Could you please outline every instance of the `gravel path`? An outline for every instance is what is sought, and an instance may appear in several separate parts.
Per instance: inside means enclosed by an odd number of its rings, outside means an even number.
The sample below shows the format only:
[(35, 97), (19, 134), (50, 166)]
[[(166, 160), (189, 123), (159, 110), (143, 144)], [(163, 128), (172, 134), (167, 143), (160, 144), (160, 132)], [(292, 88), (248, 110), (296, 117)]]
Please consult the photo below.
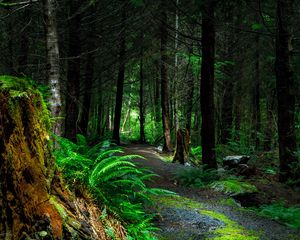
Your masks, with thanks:
[[(161, 157), (154, 147), (145, 145), (126, 145), (124, 151), (128, 154), (137, 154), (142, 156), (146, 159), (140, 159), (134, 160), (142, 166), (148, 168), (160, 176), (154, 182), (149, 184), (152, 187), (157, 187), (162, 188), (176, 192), (180, 197), (171, 204), (167, 202), (157, 205), (157, 210), (159, 210), (160, 218), (157, 219), (157, 225), (161, 230), (159, 238), (173, 240), (196, 240), (201, 239), (214, 238), (214, 235), (208, 234), (220, 229), (227, 230), (224, 228), (224, 222), (219, 219), (226, 217), (228, 222), (234, 225), (230, 227), (235, 227), (245, 232), (245, 236), (241, 237), (238, 233), (235, 238), (234, 232), (228, 236), (218, 236), (216, 239), (248, 240), (253, 239), (289, 240), (300, 240), (300, 232), (287, 227), (269, 219), (258, 216), (240, 207), (221, 204), (220, 202), (225, 196), (210, 190), (206, 190), (192, 189), (176, 185), (173, 179), (174, 174), (185, 167), (179, 164), (174, 164), (163, 161)], [(223, 216), (217, 217), (211, 216), (210, 212), (220, 213)], [(247, 236), (246, 231), (252, 232), (254, 236)], [(185, 207), (183, 206), (193, 205), (193, 207)], [(203, 212), (209, 212), (209, 214), (203, 214)], [(233, 231), (233, 229), (228, 229), (228, 231)], [(254, 235), (259, 236), (255, 238)]]

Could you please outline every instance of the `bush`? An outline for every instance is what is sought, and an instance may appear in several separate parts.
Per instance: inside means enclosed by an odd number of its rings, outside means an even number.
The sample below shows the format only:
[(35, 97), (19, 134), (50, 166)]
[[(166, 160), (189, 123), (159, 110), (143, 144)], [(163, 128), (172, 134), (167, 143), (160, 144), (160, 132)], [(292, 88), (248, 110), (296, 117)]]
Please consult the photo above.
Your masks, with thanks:
[(300, 228), (300, 206), (294, 207), (286, 207), (281, 203), (273, 203), (275, 204), (267, 205), (263, 205), (258, 208), (252, 208), (260, 215), (272, 218), (273, 219), (281, 222), (292, 228)]
[(178, 181), (180, 185), (181, 185), (189, 187), (195, 187), (200, 188), (217, 179), (218, 179), (217, 173), (216, 170), (203, 170), (203, 168), (198, 168), (191, 167), (184, 169), (177, 172), (175, 176), (174, 180)]
[(145, 182), (151, 179), (155, 174), (145, 169), (139, 169), (131, 160), (135, 158), (141, 158), (141, 156), (135, 155), (124, 155), (121, 149), (116, 147), (111, 147), (108, 141), (96, 145), (92, 147), (88, 146), (86, 139), (82, 135), (78, 135), (76, 144), (64, 138), (56, 138), (60, 145), (60, 149), (55, 154), (57, 158), (57, 164), (62, 170), (66, 179), (72, 188), (78, 191), (82, 191), (86, 190), (93, 195), (94, 198), (99, 205), (106, 206), (121, 220), (127, 229), (128, 233), (128, 239), (155, 239), (151, 233), (155, 229), (151, 223), (153, 216), (145, 212), (143, 206), (144, 202), (151, 203), (151, 195), (164, 194), (170, 194), (170, 192), (159, 189), (151, 188), (146, 187)]

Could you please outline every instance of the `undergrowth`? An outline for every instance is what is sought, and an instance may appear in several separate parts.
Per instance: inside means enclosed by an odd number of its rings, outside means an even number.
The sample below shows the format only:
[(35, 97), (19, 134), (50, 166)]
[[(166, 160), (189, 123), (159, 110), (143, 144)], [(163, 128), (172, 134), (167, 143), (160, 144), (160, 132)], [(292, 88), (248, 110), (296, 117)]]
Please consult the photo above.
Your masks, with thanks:
[(177, 172), (174, 178), (179, 184), (187, 187), (202, 188), (206, 187), (211, 188), (217, 191), (222, 192), (231, 196), (248, 193), (254, 193), (258, 191), (255, 186), (245, 181), (239, 177), (232, 176), (230, 171), (219, 173), (215, 170), (209, 169), (211, 170), (206, 170), (202, 167), (194, 168), (193, 166), (188, 168), (184, 169)]
[(215, 170), (206, 170), (205, 171), (203, 167), (196, 168), (192, 167), (188, 167), (187, 169), (181, 170), (177, 172), (174, 178), (175, 181), (178, 181), (179, 184), (188, 187), (193, 187), (200, 188), (205, 186), (213, 181), (218, 179), (217, 171)]
[(112, 147), (108, 141), (90, 147), (87, 142), (84, 136), (78, 135), (76, 144), (64, 138), (56, 138), (60, 145), (60, 149), (55, 153), (58, 166), (62, 169), (63, 173), (71, 188), (77, 192), (86, 190), (93, 195), (96, 202), (105, 209), (108, 209), (122, 221), (126, 228), (128, 233), (127, 240), (138, 240), (142, 239), (147, 240), (156, 239), (151, 233), (157, 229), (151, 224), (153, 215), (146, 213), (143, 206), (152, 203), (151, 196), (161, 194), (170, 194), (172, 193), (161, 189), (149, 188), (145, 185), (145, 181), (149, 181), (156, 175), (145, 169), (138, 168), (131, 160), (143, 157), (136, 155), (124, 155), (122, 150), (118, 147)]
[(263, 205), (257, 208), (251, 208), (260, 215), (271, 218), (274, 220), (280, 221), (290, 227), (300, 229), (300, 206), (292, 207), (286, 207), (281, 203), (276, 203), (268, 205)]

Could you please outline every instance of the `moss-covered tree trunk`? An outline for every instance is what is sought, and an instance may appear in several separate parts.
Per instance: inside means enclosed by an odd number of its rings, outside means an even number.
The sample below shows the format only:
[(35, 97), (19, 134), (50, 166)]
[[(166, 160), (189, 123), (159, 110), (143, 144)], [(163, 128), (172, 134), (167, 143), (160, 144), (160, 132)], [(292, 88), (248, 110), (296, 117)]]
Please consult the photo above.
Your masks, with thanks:
[[(10, 240), (25, 239), (108, 239), (102, 226), (99, 221), (100, 211), (90, 203), (85, 200), (76, 198), (66, 189), (55, 167), (53, 157), (48, 146), (49, 136), (46, 126), (48, 121), (48, 112), (38, 91), (24, 89), (25, 81), (8, 77), (0, 77), (0, 192), (0, 239)], [(19, 84), (20, 91), (15, 87), (11, 87), (12, 84)]]

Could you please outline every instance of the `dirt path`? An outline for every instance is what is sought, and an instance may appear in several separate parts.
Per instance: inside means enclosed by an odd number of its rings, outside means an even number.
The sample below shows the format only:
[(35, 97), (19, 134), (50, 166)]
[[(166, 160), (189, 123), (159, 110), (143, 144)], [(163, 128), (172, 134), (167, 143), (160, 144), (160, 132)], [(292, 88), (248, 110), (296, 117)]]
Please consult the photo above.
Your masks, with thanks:
[(261, 239), (284, 240), (300, 240), (300, 232), (290, 229), (285, 226), (266, 218), (260, 217), (249, 211), (237, 206), (221, 203), (225, 196), (209, 190), (202, 190), (192, 189), (176, 185), (173, 179), (174, 174), (185, 166), (164, 162), (154, 147), (145, 145), (129, 145), (124, 148), (125, 152), (129, 154), (137, 154), (142, 156), (146, 159), (137, 159), (141, 166), (146, 167), (159, 175), (151, 185), (151, 187), (157, 187), (162, 188), (176, 192), (179, 195), (175, 197), (159, 197), (157, 200), (158, 203), (155, 210), (159, 212), (160, 216), (157, 220), (157, 225), (161, 230), (159, 233), (159, 239), (174, 240), (189, 240), (208, 239), (231, 240), (248, 240)]

